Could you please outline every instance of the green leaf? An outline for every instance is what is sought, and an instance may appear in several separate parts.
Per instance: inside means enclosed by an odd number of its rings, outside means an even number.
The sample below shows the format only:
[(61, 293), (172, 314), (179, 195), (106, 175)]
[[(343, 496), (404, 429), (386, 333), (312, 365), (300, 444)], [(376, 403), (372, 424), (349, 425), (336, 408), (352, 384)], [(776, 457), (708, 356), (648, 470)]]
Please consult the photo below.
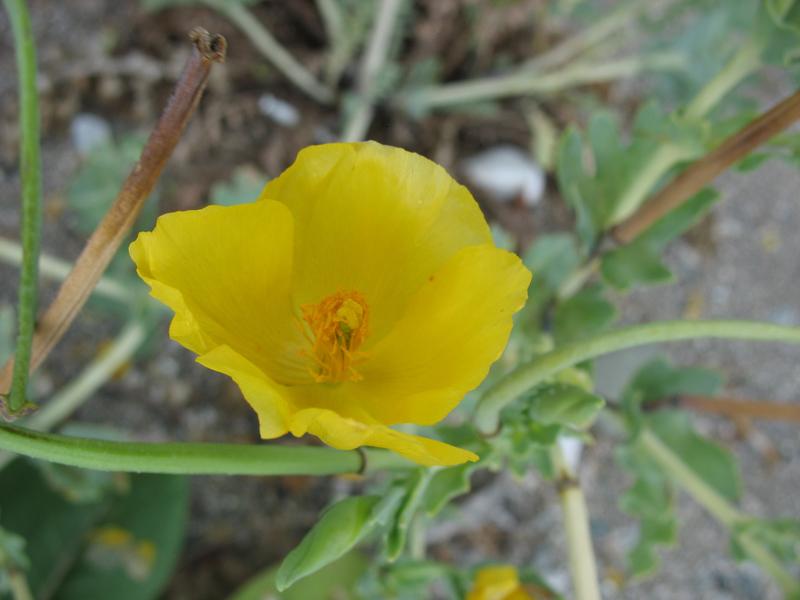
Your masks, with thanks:
[(117, 600), (155, 599), (168, 581), (180, 555), (188, 513), (188, 480), (184, 477), (165, 475), (140, 474), (132, 477), (130, 491), (113, 502), (110, 511), (88, 535), (88, 545), (60, 587), (55, 599), (60, 600), (80, 600), (88, 598), (113, 598)]
[(534, 274), (532, 285), (544, 285), (551, 291), (557, 291), (569, 275), (580, 264), (580, 260), (574, 239), (570, 234), (559, 233), (539, 236), (529, 249), (524, 253), (523, 262)]
[(409, 528), (418, 510), (423, 504), (427, 488), (435, 471), (427, 467), (415, 471), (409, 478), (407, 484), (408, 491), (397, 513), (395, 520), (386, 537), (386, 556), (389, 561), (394, 561), (399, 557), (405, 547)]
[(605, 281), (613, 287), (622, 290), (627, 290), (637, 285), (649, 285), (665, 283), (675, 280), (673, 274), (662, 262), (660, 253), (646, 244), (635, 242), (634, 243), (616, 248), (603, 255), (601, 263), (601, 272)]
[(65, 499), (76, 504), (97, 502), (107, 498), (112, 491), (117, 491), (124, 493), (130, 486), (129, 477), (125, 473), (120, 474), (76, 468), (47, 462), (37, 461), (33, 464), (39, 469), (47, 485)]
[[(88, 234), (94, 231), (114, 201), (125, 179), (138, 160), (145, 138), (140, 135), (126, 135), (117, 142), (109, 140), (93, 148), (68, 186), (66, 196), (70, 212), (74, 215), (76, 228), (83, 233)], [(146, 288), (135, 274), (135, 268), (129, 256), (126, 243), (122, 243), (108, 267), (107, 272), (131, 287), (133, 294), (141, 292), (144, 297)], [(150, 227), (155, 220), (159, 189), (157, 185), (150, 195), (132, 229), (132, 234)], [(100, 297), (93, 297), (92, 302), (97, 306), (106, 307), (113, 311), (128, 310), (117, 302), (112, 302)]]
[(787, 565), (795, 565), (800, 564), (800, 519), (752, 519), (734, 526), (732, 540), (733, 544), (734, 556), (739, 560), (750, 558), (744, 545), (738, 543), (742, 536), (747, 536), (768, 548), (770, 552)]
[(368, 562), (359, 552), (350, 552), (316, 572), (295, 583), (290, 589), (278, 592), (276, 585), (278, 566), (273, 566), (258, 574), (249, 580), (228, 599), (230, 600), (330, 600), (358, 600), (353, 591), (359, 578), (367, 570)]
[(800, 59), (800, 2), (796, 0), (764, 0), (762, 6), (766, 9), (760, 13), (760, 19), (755, 23), (762, 36), (769, 42), (764, 54), (767, 61), (790, 65)]
[(696, 194), (686, 202), (657, 221), (640, 236), (639, 241), (660, 252), (668, 243), (693, 227), (704, 217), (720, 198), (720, 194), (712, 188), (705, 188)]
[(442, 469), (436, 472), (432, 477), (425, 495), (424, 506), (426, 514), (430, 517), (434, 517), (454, 498), (470, 491), (470, 477), (474, 468), (473, 464), (468, 463), (461, 465)]
[(729, 451), (697, 433), (692, 426), (687, 414), (681, 411), (665, 410), (649, 416), (648, 423), (655, 434), (694, 471), (709, 485), (731, 502), (739, 499), (741, 488), (741, 481), (737, 463)]
[(594, 217), (589, 203), (583, 194), (582, 185), (586, 178), (584, 171), (583, 142), (580, 132), (575, 127), (569, 127), (562, 136), (558, 146), (556, 164), (556, 174), (560, 191), (567, 204), (576, 213), (576, 230), (585, 249), (592, 246), (599, 230), (599, 226)]
[(317, 571), (341, 557), (367, 536), (374, 526), (373, 511), (379, 506), (381, 498), (377, 496), (355, 496), (343, 500), (329, 507), (297, 547), (286, 556), (278, 571), (276, 584), (279, 591), (284, 591), (296, 581)]
[(630, 424), (636, 429), (641, 419), (641, 407), (649, 403), (668, 400), (678, 395), (715, 395), (722, 386), (722, 379), (718, 373), (710, 370), (694, 367), (673, 367), (669, 362), (662, 358), (658, 358), (644, 365), (630, 381), (622, 397), (622, 404)]
[[(557, 159), (557, 172), (560, 190), (568, 205), (576, 212), (578, 233), (585, 247), (591, 247), (598, 233), (617, 223), (635, 210), (648, 190), (644, 184), (655, 184), (647, 179), (651, 175), (648, 169), (657, 153), (666, 152), (672, 164), (697, 157), (705, 151), (705, 139), (709, 133), (703, 122), (696, 122), (674, 113), (666, 113), (653, 101), (641, 108), (636, 117), (630, 143), (621, 143), (620, 128), (616, 119), (606, 111), (598, 111), (591, 116), (588, 128), (588, 148), (579, 132), (569, 129), (562, 138)], [(590, 155), (592, 169), (585, 168), (586, 153)]]
[(578, 430), (584, 430), (591, 425), (606, 403), (602, 398), (579, 387), (561, 383), (546, 383), (535, 388), (531, 393), (528, 412), (531, 419), (543, 425), (559, 425)]
[(619, 501), (620, 510), (640, 520), (639, 535), (637, 542), (628, 555), (628, 567), (632, 576), (642, 577), (654, 574), (660, 566), (660, 560), (656, 552), (656, 546), (673, 546), (677, 539), (677, 521), (674, 509), (674, 489), (657, 465), (638, 448), (638, 443), (634, 442), (617, 448), (616, 457), (618, 464), (634, 476), (634, 483), (621, 497)]
[(242, 166), (235, 169), (230, 180), (215, 183), (210, 189), (209, 202), (224, 206), (231, 206), (255, 201), (261, 193), (268, 179), (266, 175), (251, 166)]
[(579, 292), (556, 307), (554, 318), (554, 334), (557, 345), (586, 338), (605, 329), (613, 323), (617, 314), (616, 308), (603, 296), (603, 289), (599, 286), (591, 286)]
[(168, 579), (177, 559), (185, 529), (188, 495), (186, 480), (182, 477), (154, 475), (133, 475), (126, 493), (110, 493), (101, 500), (76, 504), (68, 501), (45, 482), (40, 472), (27, 461), (17, 459), (0, 472), (0, 522), (2, 526), (27, 540), (26, 551), (30, 560), (28, 580), (34, 595), (64, 600), (92, 598), (113, 598), (120, 600), (148, 600), (156, 597)]
[(12, 569), (15, 570), (28, 570), (30, 562), (25, 552), (25, 539), (18, 535), (0, 527), (0, 571)]
[(117, 143), (110, 141), (102, 143), (91, 150), (67, 189), (67, 199), (69, 207), (75, 215), (77, 228), (84, 233), (91, 233), (97, 226), (114, 200), (128, 174), (138, 159), (145, 141), (144, 135), (130, 135), (124, 137)]

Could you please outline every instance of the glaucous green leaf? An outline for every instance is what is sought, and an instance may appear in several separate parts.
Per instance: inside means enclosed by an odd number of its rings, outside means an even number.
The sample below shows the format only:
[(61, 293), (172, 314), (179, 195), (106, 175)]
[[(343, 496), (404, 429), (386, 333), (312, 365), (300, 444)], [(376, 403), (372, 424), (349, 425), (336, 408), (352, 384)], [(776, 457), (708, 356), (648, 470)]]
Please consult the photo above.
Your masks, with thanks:
[(67, 188), (67, 199), (70, 209), (75, 215), (77, 228), (84, 233), (91, 233), (99, 223), (114, 200), (128, 174), (138, 159), (145, 141), (144, 135), (129, 135), (121, 138), (118, 142), (111, 141), (104, 142), (91, 150)]
[(763, 0), (761, 12), (755, 26), (757, 30), (767, 41), (767, 47), (764, 54), (767, 61), (790, 66), (800, 60), (800, 3), (796, 0)]
[(605, 403), (602, 398), (579, 387), (562, 383), (546, 383), (535, 388), (530, 394), (528, 414), (532, 420), (543, 425), (559, 425), (577, 430), (582, 430), (587, 428), (592, 424)]
[(229, 180), (215, 183), (210, 189), (209, 200), (213, 204), (229, 206), (253, 202), (258, 198), (268, 179), (266, 175), (251, 166), (243, 166), (235, 169), (232, 176)]
[(660, 439), (709, 485), (730, 501), (735, 501), (739, 498), (741, 489), (741, 479), (737, 463), (731, 452), (697, 433), (685, 412), (673, 410), (663, 410), (648, 416), (647, 421), (649, 426)]
[[(598, 111), (591, 116), (588, 127), (586, 144), (578, 130), (570, 129), (564, 135), (560, 143), (557, 164), (557, 172), (560, 190), (568, 205), (576, 212), (578, 233), (585, 247), (591, 247), (598, 233), (621, 221), (633, 212), (646, 197), (648, 189), (642, 189), (650, 176), (649, 169), (658, 153), (662, 162), (664, 153), (671, 159), (668, 165), (695, 158), (705, 152), (705, 140), (709, 133), (704, 122), (689, 119), (676, 113), (666, 113), (653, 101), (643, 106), (636, 115), (633, 131), (628, 142), (623, 144), (619, 125), (615, 117), (606, 111)], [(585, 153), (590, 155), (588, 162)]]
[(656, 546), (673, 546), (677, 539), (677, 520), (674, 509), (674, 490), (657, 464), (650, 460), (645, 453), (638, 448), (638, 443), (634, 441), (616, 449), (616, 461), (635, 478), (630, 488), (620, 497), (619, 506), (621, 510), (639, 520), (639, 533), (637, 541), (628, 554), (628, 568), (633, 576), (643, 577), (654, 574), (660, 566), (660, 560), (656, 550)]
[(616, 248), (604, 254), (601, 260), (601, 272), (604, 280), (612, 287), (622, 290), (628, 290), (637, 285), (650, 285), (666, 283), (673, 281), (674, 277), (671, 271), (661, 260), (660, 252), (646, 244), (634, 242), (634, 243)]
[(734, 526), (732, 539), (734, 555), (737, 559), (741, 560), (749, 557), (746, 547), (738, 542), (742, 536), (747, 536), (757, 541), (768, 548), (772, 554), (788, 565), (795, 565), (800, 564), (800, 520), (787, 518), (783, 519), (752, 519)]
[(612, 324), (617, 314), (616, 308), (604, 297), (602, 286), (591, 286), (582, 290), (560, 304), (556, 308), (554, 318), (554, 335), (557, 345), (583, 339), (604, 330)]
[(722, 379), (718, 372), (696, 367), (675, 367), (663, 358), (658, 358), (644, 365), (631, 380), (622, 396), (623, 408), (631, 426), (635, 429), (641, 418), (641, 407), (649, 403), (668, 400), (675, 396), (683, 394), (692, 395), (712, 395), (718, 392), (722, 385)]
[(639, 241), (646, 244), (660, 253), (667, 244), (693, 227), (704, 217), (720, 198), (720, 193), (711, 188), (705, 188), (696, 194), (680, 206), (657, 221), (640, 236)]

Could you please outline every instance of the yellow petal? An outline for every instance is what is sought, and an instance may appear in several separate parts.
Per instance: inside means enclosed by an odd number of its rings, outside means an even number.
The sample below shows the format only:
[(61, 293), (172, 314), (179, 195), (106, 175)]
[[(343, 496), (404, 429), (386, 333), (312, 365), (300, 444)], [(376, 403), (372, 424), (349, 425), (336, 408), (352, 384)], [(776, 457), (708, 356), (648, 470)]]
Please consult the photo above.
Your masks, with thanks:
[(260, 436), (265, 439), (276, 438), (288, 433), (291, 414), (295, 410), (290, 401), (290, 396), (283, 387), (274, 382), (260, 369), (245, 358), (226, 345), (221, 345), (197, 358), (197, 362), (210, 369), (230, 376), (238, 385), (244, 397), (258, 416)]
[(513, 314), (524, 305), (531, 276), (516, 255), (489, 245), (464, 248), (455, 255), (421, 287), (411, 299), (403, 315), (388, 335), (371, 349), (369, 359), (360, 367), (364, 380), (351, 386), (354, 398), (362, 409), (384, 424), (402, 423), (433, 424), (446, 416), (468, 392), (478, 386), (487, 374), (492, 363), (500, 357), (509, 338)]
[(531, 596), (525, 592), (520, 583), (516, 569), (511, 566), (490, 566), (482, 569), (478, 572), (472, 589), (467, 597), (467, 600), (533, 600)]
[(363, 446), (371, 446), (389, 449), (417, 463), (428, 466), (447, 466), (478, 460), (479, 457), (472, 452), (424, 437), (396, 431), (380, 424), (369, 424), (343, 417), (331, 410), (318, 408), (311, 408), (298, 411), (292, 415), (290, 429), (292, 434), (299, 437), (307, 433), (314, 435), (330, 446), (344, 450), (348, 450)]
[(295, 163), (278, 178), (267, 184), (261, 198), (283, 202), (292, 211), (295, 223), (295, 299), (298, 304), (315, 303), (338, 291), (357, 291), (364, 295), (369, 306), (371, 335), (365, 347), (379, 339), (402, 312), (409, 298), (429, 276), (462, 247), (491, 242), (490, 232), (482, 213), (466, 188), (456, 183), (443, 168), (423, 157), (400, 149), (369, 142), (352, 144), (329, 144), (307, 148), (300, 152)]
[(283, 204), (275, 202), (259, 202), (229, 207), (210, 206), (200, 210), (171, 213), (160, 217), (154, 231), (141, 233), (129, 249), (139, 274), (151, 287), (151, 294), (176, 312), (169, 331), (172, 338), (198, 354), (205, 354), (225, 344), (280, 383), (305, 382), (310, 377), (301, 353), (306, 344), (293, 313), (290, 298), (293, 244), (292, 216)]

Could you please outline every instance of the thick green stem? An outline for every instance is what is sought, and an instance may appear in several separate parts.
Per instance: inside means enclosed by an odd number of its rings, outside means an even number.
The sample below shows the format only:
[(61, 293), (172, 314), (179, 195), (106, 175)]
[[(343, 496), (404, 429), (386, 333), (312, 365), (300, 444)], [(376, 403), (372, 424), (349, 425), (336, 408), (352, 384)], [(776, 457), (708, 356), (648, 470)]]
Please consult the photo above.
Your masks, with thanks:
[(255, 17), (243, 3), (227, 0), (202, 0), (202, 2), (223, 14), (242, 30), (264, 56), (282, 73), (299, 88), (318, 102), (325, 104), (331, 103), (333, 99), (333, 94), (331, 90), (320, 82), (285, 48), (276, 39)]
[(737, 339), (786, 342), (800, 344), (800, 328), (749, 321), (665, 321), (633, 326), (600, 334), (588, 339), (563, 346), (541, 356), (529, 363), (520, 366), (486, 391), (479, 402), (476, 411), (476, 421), (481, 431), (490, 432), (497, 430), (499, 413), (504, 407), (522, 394), (564, 369), (586, 360), (616, 351), (647, 344), (703, 338)]
[(38, 92), (36, 85), (36, 59), (35, 46), (29, 14), (24, 0), (4, 0), (4, 5), (9, 15), (13, 32), (19, 83), (20, 165), (22, 200), (22, 210), (21, 227), (23, 252), (18, 295), (18, 335), (8, 408), (11, 414), (18, 413), (27, 403), (27, 386), (36, 316), (38, 290), (37, 273), (41, 220), (41, 172)]
[[(152, 473), (248, 475), (323, 475), (361, 472), (362, 468), (362, 453), (358, 451), (343, 451), (320, 447), (267, 444), (262, 445), (195, 443), (153, 443), (119, 442), (74, 437), (38, 432), (6, 424), (0, 424), (0, 449), (26, 456), (65, 465), (104, 471), (144, 472)], [(368, 449), (363, 451), (367, 472), (414, 466), (406, 460), (390, 452)]]
[[(21, 425), (32, 430), (48, 431), (75, 411), (98, 389), (139, 349), (146, 337), (147, 330), (143, 322), (134, 320), (124, 328), (112, 345), (93, 362), (75, 379), (62, 389), (40, 409), (22, 420)], [(0, 469), (13, 459), (13, 454), (0, 452)]]
[[(749, 521), (748, 517), (731, 504), (704, 481), (652, 432), (646, 429), (640, 433), (639, 440), (643, 448), (661, 467), (674, 482), (683, 489), (728, 529), (732, 530), (738, 525)], [(800, 594), (800, 581), (796, 580), (783, 566), (778, 558), (773, 555), (770, 550), (749, 534), (745, 533), (736, 538), (749, 557), (776, 580), (788, 597)]]

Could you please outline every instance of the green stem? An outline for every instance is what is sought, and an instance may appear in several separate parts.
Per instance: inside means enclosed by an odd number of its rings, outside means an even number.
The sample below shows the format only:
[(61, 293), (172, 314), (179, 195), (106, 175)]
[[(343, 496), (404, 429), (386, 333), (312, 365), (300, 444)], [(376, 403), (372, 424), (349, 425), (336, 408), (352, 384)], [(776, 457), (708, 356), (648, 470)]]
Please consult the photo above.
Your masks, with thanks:
[(573, 59), (612, 37), (618, 38), (616, 34), (630, 25), (648, 5), (643, 2), (624, 2), (605, 17), (571, 36), (545, 52), (525, 63), (524, 68), (541, 72), (563, 64)]
[(786, 342), (800, 344), (800, 328), (750, 321), (687, 321), (658, 322), (633, 326), (600, 334), (585, 340), (566, 345), (541, 356), (529, 363), (520, 366), (487, 390), (480, 399), (476, 411), (476, 421), (481, 431), (490, 432), (497, 430), (499, 412), (516, 398), (558, 372), (583, 361), (616, 351), (647, 344), (703, 338), (736, 339)]
[[(126, 326), (110, 347), (93, 362), (75, 379), (62, 389), (38, 411), (22, 420), (21, 425), (33, 430), (46, 431), (65, 419), (76, 410), (120, 368), (138, 349), (145, 339), (147, 330), (144, 324), (137, 319)], [(14, 458), (13, 454), (0, 452), (0, 470)]]
[[(722, 70), (706, 83), (684, 110), (681, 116), (694, 120), (701, 119), (706, 115), (737, 85), (761, 65), (760, 58), (765, 43), (758, 37), (753, 37), (740, 48)], [(620, 223), (634, 213), (666, 173), (682, 160), (690, 157), (679, 148), (669, 144), (665, 144), (656, 149), (639, 171), (637, 175), (626, 188), (608, 225)]]
[(243, 31), (261, 53), (282, 73), (299, 88), (315, 100), (323, 104), (330, 104), (334, 98), (331, 90), (320, 82), (283, 46), (276, 39), (265, 26), (261, 24), (243, 3), (227, 0), (200, 0), (205, 4), (223, 14)]
[(8, 581), (13, 600), (34, 600), (34, 598), (25, 575), (21, 571), (14, 569), (8, 575)]
[(8, 407), (12, 414), (19, 412), (27, 404), (27, 386), (31, 355), (32, 340), (35, 326), (38, 290), (37, 281), (37, 270), (41, 222), (41, 172), (38, 92), (36, 85), (36, 59), (35, 46), (29, 14), (24, 0), (4, 0), (4, 5), (9, 15), (13, 33), (19, 82), (20, 126), (20, 165), (22, 196), (22, 239), (23, 253), (18, 294), (18, 333), (13, 374)]
[(375, 84), (388, 57), (396, 27), (404, 0), (381, 0), (377, 8), (375, 23), (362, 62), (359, 77), (359, 90), (355, 106), (343, 129), (342, 141), (362, 141), (367, 133), (374, 114), (374, 104), (376, 100)]
[(24, 420), (24, 426), (33, 429), (43, 431), (50, 429), (73, 413), (88, 398), (113, 376), (116, 371), (129, 360), (140, 347), (146, 338), (147, 329), (142, 321), (134, 320), (125, 327), (111, 345), (106, 349), (73, 381), (59, 391), (47, 404)]
[[(677, 455), (652, 432), (646, 429), (640, 433), (639, 440), (644, 450), (655, 460), (674, 482), (688, 493), (713, 516), (728, 529), (732, 530), (738, 525), (749, 521), (748, 517), (722, 497), (681, 460)], [(788, 597), (800, 594), (800, 583), (784, 568), (779, 559), (772, 554), (770, 550), (749, 534), (745, 533), (736, 538), (749, 557), (776, 580)]]
[[(245, 444), (116, 442), (43, 433), (7, 424), (0, 424), (0, 449), (26, 456), (65, 465), (104, 471), (189, 474), (260, 475), (326, 475), (358, 472), (362, 465), (361, 453), (357, 451), (343, 451), (321, 447), (280, 445), (276, 444), (251, 445)], [(388, 451), (365, 449), (367, 472), (414, 466), (406, 460)]]
[[(39, 258), (38, 271), (41, 276), (59, 281), (66, 279), (74, 265), (61, 259), (41, 252)], [(98, 282), (91, 292), (118, 302), (128, 304), (131, 300), (131, 288), (114, 279), (104, 276)], [(21, 246), (15, 242), (6, 238), (0, 237), (0, 261), (10, 265), (21, 265), (23, 254)]]
[(668, 171), (682, 160), (693, 158), (695, 155), (677, 145), (665, 142), (654, 150), (645, 164), (638, 170), (636, 175), (625, 189), (606, 225), (610, 226), (623, 221), (633, 214)]
[(646, 69), (673, 70), (684, 65), (683, 57), (670, 53), (651, 56), (635, 56), (602, 63), (576, 64), (554, 72), (543, 73), (521, 69), (507, 75), (447, 84), (433, 88), (423, 89), (409, 95), (408, 104), (416, 110), (425, 110), (449, 105), (490, 100), (522, 95), (542, 95), (551, 94), (570, 88), (632, 76)]
[(558, 483), (565, 528), (570, 571), (576, 600), (600, 600), (599, 582), (590, 530), (589, 515), (584, 494), (575, 475), (567, 465), (558, 443), (551, 448), (553, 461), (559, 473)]
[(760, 36), (752, 38), (741, 47), (727, 64), (700, 90), (692, 101), (685, 108), (684, 115), (690, 118), (702, 118), (707, 114), (736, 86), (760, 66), (761, 62), (761, 54), (765, 45)]

